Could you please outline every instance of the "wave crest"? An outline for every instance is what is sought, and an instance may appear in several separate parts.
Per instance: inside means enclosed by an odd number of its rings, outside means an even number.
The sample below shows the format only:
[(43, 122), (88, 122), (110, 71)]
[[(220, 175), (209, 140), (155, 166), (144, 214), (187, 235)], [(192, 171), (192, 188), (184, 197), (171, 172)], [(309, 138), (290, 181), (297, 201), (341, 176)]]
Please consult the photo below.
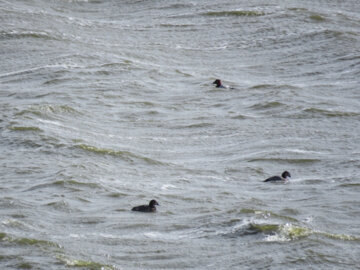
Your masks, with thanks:
[(144, 156), (138, 155), (128, 151), (115, 150), (103, 148), (97, 148), (97, 147), (85, 144), (78, 144), (80, 145), (76, 145), (76, 147), (81, 149), (87, 151), (100, 155), (107, 155), (117, 157), (119, 157), (129, 162), (134, 162), (134, 160), (140, 160), (144, 161), (149, 164), (154, 165), (165, 165), (163, 162), (150, 158)]
[(212, 11), (204, 13), (204, 15), (209, 16), (261, 16), (265, 15), (265, 13), (261, 11), (254, 11), (240, 10), (234, 11)]

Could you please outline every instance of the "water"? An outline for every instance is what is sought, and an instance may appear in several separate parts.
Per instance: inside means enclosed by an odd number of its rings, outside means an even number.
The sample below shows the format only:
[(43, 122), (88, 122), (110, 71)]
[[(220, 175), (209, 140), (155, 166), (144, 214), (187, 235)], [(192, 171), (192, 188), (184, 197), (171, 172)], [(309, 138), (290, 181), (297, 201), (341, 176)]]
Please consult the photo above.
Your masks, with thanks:
[[(0, 261), (1, 269), (325, 269), (357, 269), (359, 264), (360, 118), (359, 86), (360, 64), (360, 4), (356, 1), (253, 1), (215, 0), (185, 1), (68, 1), (0, 1), (0, 160), (1, 168)], [(146, 203), (155, 198), (160, 204), (155, 215), (130, 212), (133, 206)], [(285, 184), (265, 184), (261, 180), (285, 170), (291, 171), (292, 180)], [(234, 89), (217, 89), (211, 84), (217, 77)]]

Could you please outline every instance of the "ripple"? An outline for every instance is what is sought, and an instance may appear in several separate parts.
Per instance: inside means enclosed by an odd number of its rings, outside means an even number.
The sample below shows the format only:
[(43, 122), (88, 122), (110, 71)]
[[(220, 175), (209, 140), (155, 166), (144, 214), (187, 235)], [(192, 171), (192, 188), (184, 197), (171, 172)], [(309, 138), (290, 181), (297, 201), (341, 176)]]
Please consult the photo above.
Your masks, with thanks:
[(314, 21), (319, 22), (323, 22), (327, 20), (322, 16), (323, 15), (318, 14), (311, 14), (309, 18)]
[(47, 32), (41, 31), (19, 31), (13, 30), (15, 31), (10, 31), (8, 32), (4, 31), (0, 32), (0, 40), (16, 39), (31, 38), (35, 39), (52, 40), (59, 40), (59, 37), (56, 36)]
[(80, 144), (75, 146), (77, 148), (100, 155), (110, 156), (119, 157), (125, 160), (126, 161), (133, 162), (136, 160), (140, 160), (144, 161), (149, 164), (154, 165), (169, 165), (169, 164), (150, 158), (136, 154), (133, 153), (128, 151), (115, 150), (103, 148), (98, 148), (94, 146), (84, 144)]
[(287, 105), (281, 102), (276, 101), (273, 101), (269, 102), (264, 102), (256, 104), (250, 107), (253, 109), (260, 110), (271, 109), (278, 108), (286, 106)]
[(20, 116), (24, 115), (31, 114), (38, 116), (60, 115), (81, 115), (81, 113), (75, 109), (68, 105), (56, 105), (47, 104), (43, 105), (34, 105), (29, 107), (29, 108), (16, 113), (16, 116)]
[(43, 131), (41, 129), (37, 127), (25, 126), (13, 126), (9, 127), (9, 130), (16, 131), (30, 131), (39, 132)]
[(112, 266), (103, 264), (88, 260), (82, 260), (71, 258), (67, 256), (63, 255), (59, 255), (55, 257), (62, 263), (68, 267), (80, 268), (93, 269), (109, 270), (113, 270), (116, 269)]
[(223, 236), (234, 237), (241, 237), (255, 235), (259, 234), (264, 236), (264, 241), (269, 242), (285, 242), (294, 241), (314, 235), (324, 237), (341, 241), (360, 241), (360, 238), (351, 235), (341, 234), (335, 234), (321, 231), (313, 230), (309, 228), (302, 226), (295, 225), (291, 223), (279, 224), (275, 223), (257, 222), (244, 222), (232, 226), (230, 232), (222, 233)]
[(294, 159), (288, 158), (256, 158), (248, 160), (248, 162), (275, 162), (283, 164), (307, 164), (316, 163), (321, 161), (320, 159), (302, 158), (292, 158)]
[(236, 10), (234, 11), (214, 11), (203, 13), (203, 15), (208, 16), (243, 16), (250, 17), (257, 16), (264, 16), (265, 14), (265, 12), (258, 11), (242, 10)]
[(42, 184), (38, 184), (31, 187), (25, 190), (26, 191), (32, 191), (40, 189), (52, 188), (52, 187), (56, 188), (61, 187), (67, 188), (73, 191), (79, 191), (84, 189), (85, 188), (98, 189), (102, 189), (101, 185), (97, 183), (89, 182), (82, 182), (74, 180), (58, 180), (51, 183)]
[(55, 243), (50, 241), (37, 239), (31, 238), (19, 238), (11, 236), (5, 233), (0, 233), (0, 241), (3, 242), (13, 243), (18, 245), (37, 246), (42, 247), (40, 246), (51, 247), (60, 247), (59, 245)]
[(360, 116), (360, 113), (358, 112), (337, 111), (335, 110), (321, 109), (312, 107), (313, 108), (308, 108), (303, 110), (304, 115), (305, 114), (309, 114), (309, 115), (321, 117), (321, 116), (334, 117), (353, 117)]
[(244, 208), (239, 212), (244, 213), (249, 213), (259, 215), (263, 217), (269, 218), (270, 217), (278, 218), (284, 220), (292, 221), (293, 222), (297, 222), (297, 218), (296, 220), (295, 218), (283, 215), (280, 215), (270, 211), (266, 211), (253, 209)]

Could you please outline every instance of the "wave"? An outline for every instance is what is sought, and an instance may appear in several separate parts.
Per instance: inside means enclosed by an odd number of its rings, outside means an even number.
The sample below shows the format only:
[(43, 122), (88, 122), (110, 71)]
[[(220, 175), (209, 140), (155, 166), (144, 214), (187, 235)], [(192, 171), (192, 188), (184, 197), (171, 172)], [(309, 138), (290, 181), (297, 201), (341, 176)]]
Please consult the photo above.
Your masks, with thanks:
[(63, 114), (70, 115), (80, 115), (81, 113), (75, 109), (67, 105), (52, 105), (48, 104), (46, 105), (34, 105), (27, 109), (21, 111), (15, 114), (16, 116), (20, 116), (28, 114), (32, 114), (38, 116), (42, 116), (52, 114), (56, 114), (65, 115)]
[(347, 31), (332, 30), (328, 29), (324, 29), (319, 31), (309, 32), (302, 35), (302, 37), (304, 40), (305, 42), (305, 39), (312, 40), (330, 40), (334, 39), (335, 40), (341, 40), (349, 38), (351, 39), (355, 38), (351, 36), (358, 36), (358, 34), (353, 32)]
[(308, 10), (310, 9), (302, 8), (288, 8), (289, 11), (291, 11), (304, 14), (305, 16), (307, 15), (309, 16), (307, 17), (316, 22), (321, 22), (326, 21), (325, 15), (323, 14), (318, 13), (310, 11)]
[(251, 11), (243, 10), (240, 10), (236, 11), (212, 11), (204, 13), (203, 14), (203, 15), (208, 16), (261, 16), (265, 15), (265, 13), (261, 11)]
[(314, 21), (318, 22), (322, 22), (327, 20), (322, 16), (323, 15), (318, 14), (311, 14), (309, 18)]
[(163, 23), (159, 25), (162, 27), (167, 28), (182, 28), (184, 30), (189, 29), (187, 28), (191, 28), (188, 30), (192, 31), (196, 31), (193, 24), (175, 24), (167, 23)]
[[(252, 235), (261, 235), (265, 241), (272, 242), (284, 242), (293, 241), (312, 236), (324, 237), (329, 239), (333, 239), (343, 241), (355, 241), (359, 242), (360, 238), (352, 235), (331, 233), (309, 228), (302, 225), (296, 225), (300, 222), (296, 219), (288, 216), (280, 215), (270, 211), (258, 210), (256, 209), (242, 208), (239, 213), (246, 214), (255, 214), (255, 218), (259, 221), (255, 221), (253, 216), (250, 220), (242, 220), (238, 219), (228, 222), (229, 227), (224, 232), (223, 230), (217, 234), (227, 237), (242, 237)], [(269, 223), (269, 219), (277, 219), (277, 222), (271, 221)]]
[(178, 9), (182, 9), (191, 8), (196, 4), (188, 3), (171, 3), (167, 4), (166, 2), (166, 5), (162, 7), (158, 8), (161, 9), (171, 9), (169, 10)]
[(154, 159), (139, 155), (133, 153), (128, 151), (115, 150), (103, 148), (98, 148), (94, 146), (84, 144), (80, 144), (75, 146), (77, 148), (100, 155), (107, 155), (121, 158), (129, 162), (134, 162), (134, 160), (141, 160), (151, 165), (166, 165), (166, 164), (160, 161), (158, 161)]
[[(73, 180), (69, 179), (71, 180), (57, 180), (53, 182), (49, 183), (39, 184), (33, 186), (25, 190), (25, 192), (30, 191), (41, 189), (54, 188), (62, 187), (60, 188), (66, 188), (73, 191), (80, 191), (84, 189), (85, 188), (95, 189), (99, 189), (103, 188), (98, 184), (93, 182), (84, 182)], [(56, 203), (51, 203), (47, 205), (53, 205)]]
[(111, 270), (116, 269), (112, 266), (99, 263), (92, 261), (81, 260), (75, 259), (62, 255), (58, 255), (56, 258), (68, 267), (82, 268), (91, 269)]
[(292, 158), (294, 159), (288, 158), (256, 158), (248, 160), (248, 162), (275, 162), (280, 163), (299, 164), (303, 164), (320, 162), (322, 160), (318, 159), (302, 158)]
[[(41, 67), (35, 67), (22, 70), (12, 71), (14, 72), (9, 72), (1, 74), (0, 73), (0, 78), (3, 78), (17, 76), (31, 74), (31, 73), (41, 71), (46, 69), (48, 67), (44, 66), (39, 66)], [(16, 80), (12, 81), (15, 82), (15, 81)]]
[(311, 114), (313, 116), (318, 116), (337, 117), (355, 117), (360, 115), (360, 113), (356, 112), (350, 112), (342, 111), (330, 110), (315, 108), (308, 108), (303, 110), (303, 113), (307, 114)]
[(185, 126), (183, 127), (186, 128), (202, 128), (211, 127), (215, 125), (212, 123), (196, 123), (198, 124), (193, 124)]
[(193, 75), (189, 73), (187, 73), (183, 71), (182, 71), (179, 69), (175, 69), (175, 72), (186, 77), (193, 77)]
[[(275, 241), (276, 242), (290, 241), (295, 240), (313, 235), (318, 236), (326, 237), (326, 238), (344, 241), (360, 241), (360, 238), (354, 236), (343, 234), (336, 234), (325, 232), (310, 229), (310, 228), (298, 226), (288, 223), (282, 225), (275, 225), (268, 231), (273, 233), (273, 235), (266, 236), (266, 240), (271, 242)], [(260, 230), (263, 232), (267, 232), (268, 225), (261, 225), (255, 224), (255, 228)]]
[(233, 227), (231, 232), (224, 233), (223, 236), (234, 237), (244, 236), (251, 235), (260, 234), (265, 236), (264, 240), (268, 242), (284, 242), (293, 241), (308, 237), (313, 235), (327, 238), (332, 239), (344, 241), (360, 241), (360, 238), (351, 235), (343, 234), (337, 234), (314, 230), (306, 227), (295, 225), (291, 223), (280, 224), (266, 223), (261, 223), (252, 222), (248, 223), (242, 224)]
[(204, 128), (211, 127), (215, 125), (212, 123), (208, 123), (204, 122), (206, 123), (199, 123), (187, 125), (180, 125), (173, 127), (176, 129), (189, 129)]
[(7, 128), (12, 131), (27, 131), (42, 132), (42, 130), (41, 129), (37, 127), (27, 126), (12, 126)]
[(44, 82), (43, 85), (55, 85), (60, 84), (71, 81), (72, 80), (74, 79), (72, 78), (54, 78), (56, 79), (51, 79)]
[(259, 215), (263, 216), (267, 218), (271, 216), (272, 217), (278, 218), (284, 220), (295, 222), (299, 221), (298, 220), (294, 218), (288, 216), (280, 215), (270, 211), (266, 211), (253, 209), (244, 208), (239, 212), (247, 214), (249, 214), (247, 213)]
[(279, 85), (271, 84), (257, 84), (259, 85), (254, 85), (248, 88), (251, 90), (252, 89), (299, 89), (299, 87), (293, 85), (283, 84)]
[(93, 183), (83, 182), (72, 180), (58, 180), (53, 183), (53, 185), (62, 186), (68, 186), (66, 185), (73, 186), (89, 187), (92, 188), (100, 188), (100, 187), (97, 183)]
[(267, 235), (265, 239), (266, 241), (273, 242), (280, 242), (297, 240), (303, 238), (307, 237), (312, 234), (312, 232), (309, 228), (297, 226), (288, 223), (284, 225), (272, 224), (252, 224), (252, 228)]
[[(10, 245), (35, 247), (39, 249), (42, 253), (46, 253), (57, 260), (58, 263), (61, 263), (68, 267), (73, 267), (80, 268), (78, 267), (89, 269), (98, 269), (111, 270), (116, 269), (110, 265), (103, 264), (89, 260), (83, 260), (75, 259), (71, 258), (64, 254), (63, 248), (58, 244), (52, 241), (44, 240), (33, 238), (20, 237), (12, 236), (6, 233), (0, 232), (0, 243), (5, 243), (6, 246)], [(21, 264), (24, 268), (28, 269), (32, 268), (31, 263), (23, 263)]]
[(338, 187), (345, 188), (352, 188), (350, 189), (360, 188), (360, 183), (345, 183), (347, 184), (342, 184), (338, 185)]
[(37, 239), (31, 238), (19, 238), (11, 236), (5, 233), (0, 233), (0, 242), (4, 242), (11, 243), (19, 245), (35, 246), (42, 247), (60, 247), (59, 245), (55, 243), (50, 241)]
[(14, 31), (5, 32), (5, 31), (0, 32), (0, 40), (16, 39), (31, 38), (35, 39), (54, 40), (60, 40), (59, 38), (46, 32), (24, 31), (23, 32), (14, 30)]
[(242, 114), (237, 114), (239, 115), (232, 116), (231, 119), (236, 119), (241, 120), (249, 118), (250, 117)]
[(272, 101), (270, 102), (259, 103), (252, 106), (250, 108), (259, 110), (266, 109), (270, 109), (282, 107), (287, 105), (286, 104), (276, 101)]
[(98, 0), (67, 0), (68, 2), (73, 3), (83, 3), (81, 2), (88, 3), (94, 3), (99, 4), (103, 2), (104, 1)]

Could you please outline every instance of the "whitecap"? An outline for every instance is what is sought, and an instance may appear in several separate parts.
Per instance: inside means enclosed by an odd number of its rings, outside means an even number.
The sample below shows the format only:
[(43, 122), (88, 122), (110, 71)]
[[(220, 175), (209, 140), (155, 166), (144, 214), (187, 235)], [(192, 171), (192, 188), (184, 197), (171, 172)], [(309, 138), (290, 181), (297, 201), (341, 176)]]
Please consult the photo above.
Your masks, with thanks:
[(161, 186), (161, 190), (165, 190), (176, 189), (178, 188), (174, 185), (170, 184), (166, 184)]

